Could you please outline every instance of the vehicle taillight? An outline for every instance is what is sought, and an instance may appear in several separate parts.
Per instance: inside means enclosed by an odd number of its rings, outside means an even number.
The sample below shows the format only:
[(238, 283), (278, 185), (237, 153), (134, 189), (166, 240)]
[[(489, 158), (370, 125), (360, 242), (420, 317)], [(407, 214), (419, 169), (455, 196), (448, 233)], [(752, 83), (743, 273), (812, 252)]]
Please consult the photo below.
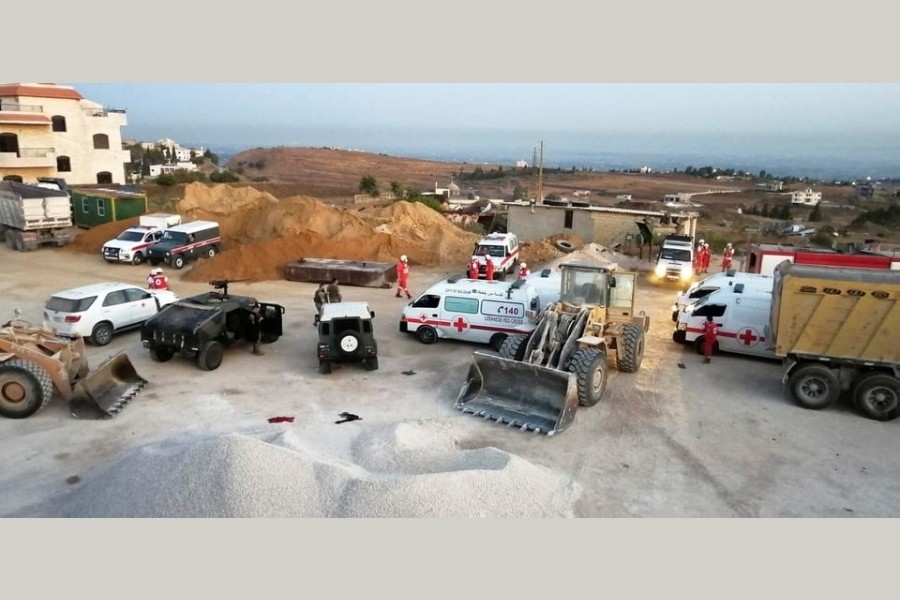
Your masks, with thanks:
[(67, 315), (65, 318), (65, 322), (68, 323), (75, 323), (81, 320), (81, 315)]

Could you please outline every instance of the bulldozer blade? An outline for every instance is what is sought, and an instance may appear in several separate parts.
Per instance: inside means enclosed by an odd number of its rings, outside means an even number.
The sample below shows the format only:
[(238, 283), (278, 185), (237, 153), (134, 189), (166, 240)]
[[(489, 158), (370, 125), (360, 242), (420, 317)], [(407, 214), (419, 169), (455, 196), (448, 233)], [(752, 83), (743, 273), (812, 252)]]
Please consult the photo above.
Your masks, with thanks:
[(564, 431), (572, 423), (578, 405), (577, 386), (573, 375), (566, 372), (481, 353), (476, 351), (472, 355), (472, 360), (466, 380), (461, 389), (455, 405), (461, 411), (526, 431), (551, 435)]
[(105, 362), (98, 368), (76, 383), (70, 406), (71, 413), (78, 418), (91, 419), (111, 418), (117, 416), (132, 399), (140, 393), (147, 381), (138, 375), (126, 353), (122, 351)]

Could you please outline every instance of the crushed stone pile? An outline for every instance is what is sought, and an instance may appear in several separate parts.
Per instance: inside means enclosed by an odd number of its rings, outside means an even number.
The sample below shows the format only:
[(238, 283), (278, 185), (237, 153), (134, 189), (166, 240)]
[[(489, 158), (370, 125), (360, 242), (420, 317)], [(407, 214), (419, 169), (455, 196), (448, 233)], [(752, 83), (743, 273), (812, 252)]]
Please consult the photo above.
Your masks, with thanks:
[(192, 518), (323, 517), (571, 517), (582, 488), (570, 478), (495, 448), (464, 450), (457, 448), (453, 428), (439, 422), (408, 422), (360, 434), (353, 445), (352, 458), (339, 458), (310, 447), (290, 429), (268, 441), (236, 433), (209, 438), (153, 444), (134, 450), (103, 471), (85, 477), (78, 488), (41, 507), (27, 511), (29, 516), (70, 517), (188, 517)]
[[(649, 262), (614, 251), (604, 246), (594, 243), (589, 243), (569, 253), (564, 254), (545, 265), (546, 268), (558, 269), (560, 264), (579, 261), (597, 263), (608, 268), (629, 271), (647, 271)], [(652, 265), (648, 268), (652, 269)]]

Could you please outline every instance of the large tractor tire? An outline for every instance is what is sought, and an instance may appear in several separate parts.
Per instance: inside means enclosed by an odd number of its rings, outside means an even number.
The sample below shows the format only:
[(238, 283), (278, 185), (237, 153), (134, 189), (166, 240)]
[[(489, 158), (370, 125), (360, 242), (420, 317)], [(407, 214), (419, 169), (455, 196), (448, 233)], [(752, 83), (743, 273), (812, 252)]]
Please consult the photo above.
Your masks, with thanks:
[(867, 418), (882, 421), (888, 421), (900, 416), (900, 380), (886, 373), (873, 373), (861, 377), (854, 386), (853, 393), (854, 404), (859, 412)]
[(839, 380), (833, 371), (824, 366), (816, 364), (807, 364), (796, 369), (789, 379), (789, 390), (795, 402), (801, 407), (814, 410), (824, 409), (836, 401), (840, 393)]
[(603, 351), (592, 349), (583, 348), (576, 351), (572, 357), (568, 367), (569, 372), (574, 373), (576, 377), (579, 406), (591, 407), (598, 403), (602, 397), (607, 381), (607, 360), (606, 355)]
[(53, 397), (54, 387), (51, 378), (44, 368), (34, 363), (19, 359), (12, 359), (0, 364), (0, 415), (9, 418), (26, 418), (36, 413), (46, 406)]
[(618, 370), (627, 373), (633, 373), (638, 371), (642, 363), (644, 352), (645, 339), (643, 327), (637, 324), (629, 324), (624, 327), (622, 336), (617, 340), (617, 352)]
[(491, 337), (489, 344), (492, 350), (499, 352), (502, 346), (504, 341), (507, 339), (508, 335), (503, 333), (497, 333)]
[(528, 342), (528, 335), (522, 334), (517, 334), (506, 337), (500, 347), (499, 352), (500, 357), (510, 360), (523, 361), (527, 340)]

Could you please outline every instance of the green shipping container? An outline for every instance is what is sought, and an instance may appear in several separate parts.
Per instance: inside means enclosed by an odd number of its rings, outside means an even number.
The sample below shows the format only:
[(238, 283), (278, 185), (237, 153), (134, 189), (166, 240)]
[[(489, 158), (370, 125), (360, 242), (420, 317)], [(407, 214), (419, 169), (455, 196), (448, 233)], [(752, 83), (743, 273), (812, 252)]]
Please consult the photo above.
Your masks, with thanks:
[(70, 193), (72, 206), (73, 222), (77, 227), (88, 228), (107, 223), (127, 219), (147, 213), (147, 199), (144, 194), (124, 190), (106, 189), (72, 189)]

